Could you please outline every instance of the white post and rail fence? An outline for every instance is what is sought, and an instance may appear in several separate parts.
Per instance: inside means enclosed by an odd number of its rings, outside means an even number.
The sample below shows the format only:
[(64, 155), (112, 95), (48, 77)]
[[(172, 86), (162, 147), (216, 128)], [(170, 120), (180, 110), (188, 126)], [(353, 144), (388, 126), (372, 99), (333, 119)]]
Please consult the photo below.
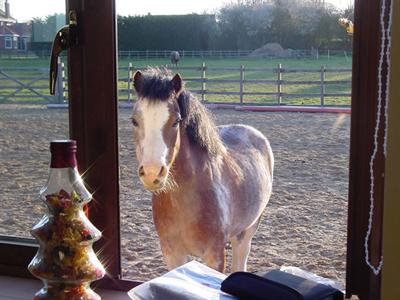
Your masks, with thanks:
[(49, 95), (49, 68), (22, 67), (8, 67), (0, 68), (0, 103), (45, 103), (62, 104), (66, 103), (67, 81), (64, 62), (63, 64), (59, 59), (58, 64), (58, 70), (55, 95)]
[[(255, 59), (273, 59), (282, 58), (279, 54), (273, 53), (265, 53), (253, 54), (253, 50), (186, 50), (172, 49), (168, 50), (164, 49), (149, 49), (145, 50), (122, 50), (118, 51), (119, 58), (126, 59), (141, 59), (145, 60), (152, 59), (169, 59), (170, 55), (172, 51), (178, 51), (181, 58), (198, 58), (202, 59), (209, 58), (234, 59), (238, 58)], [(336, 50), (312, 48), (310, 49), (293, 49), (284, 57), (295, 59), (312, 59), (316, 60), (321, 59), (334, 59), (338, 57), (344, 58), (347, 60), (351, 58), (353, 52), (345, 50)], [(11, 58), (43, 58), (47, 59), (51, 54), (49, 50), (44, 50), (40, 51), (31, 51), (19, 53), (8, 53), (0, 52), (0, 58), (10, 59)]]
[[(221, 102), (212, 98), (218, 99), (218, 96), (235, 96), (238, 101), (222, 101), (226, 103), (243, 105), (244, 104), (264, 104), (261, 102), (253, 103), (245, 97), (269, 97), (268, 101), (264, 101), (266, 105), (274, 104), (279, 105), (285, 105), (284, 99), (297, 98), (319, 98), (318, 106), (326, 106), (325, 97), (340, 97), (347, 98), (350, 105), (351, 89), (351, 69), (347, 68), (335, 68), (329, 69), (322, 65), (319, 69), (307, 68), (285, 68), (279, 63), (276, 68), (247, 68), (242, 65), (239, 67), (208, 67), (204, 62), (200, 67), (184, 67), (172, 68), (173, 71), (180, 72), (190, 71), (193, 72), (199, 72), (199, 77), (184, 77), (185, 83), (200, 83), (200, 89), (195, 89), (189, 88), (191, 92), (198, 94), (202, 101), (209, 103)], [(275, 79), (245, 79), (246, 72), (253, 74), (276, 74)], [(300, 86), (306, 90), (312, 86), (317, 91), (300, 93), (285, 92), (285, 87)], [(120, 95), (128, 94), (127, 101), (133, 101), (135, 93), (131, 80), (127, 79), (128, 87), (127, 91), (120, 90)], [(215, 71), (221, 74), (228, 71), (230, 77), (232, 73), (237, 72), (239, 79), (222, 79), (212, 75)], [(327, 80), (326, 76), (327, 72), (333, 75), (344, 74), (348, 74), (349, 79), (343, 80)], [(334, 92), (327, 92), (327, 86), (331, 85), (340, 85), (346, 91)], [(250, 87), (255, 85), (262, 86), (269, 86), (268, 91), (259, 91), (263, 89), (258, 87), (257, 91), (246, 91), (246, 87)], [(305, 74), (315, 74), (318, 79), (312, 80), (296, 80)], [(128, 72), (128, 78), (132, 78), (132, 73), (141, 68), (135, 68), (129, 63)], [(297, 79), (284, 79), (284, 75), (289, 75)], [(232, 88), (232, 84), (237, 85), (238, 91)], [(208, 89), (209, 85), (215, 85), (215, 89)], [(211, 73), (210, 79), (207, 75), (209, 71)], [(299, 76), (292, 76), (298, 72)], [(229, 85), (225, 88), (224, 89), (224, 85)], [(269, 91), (272, 89), (276, 91)]]

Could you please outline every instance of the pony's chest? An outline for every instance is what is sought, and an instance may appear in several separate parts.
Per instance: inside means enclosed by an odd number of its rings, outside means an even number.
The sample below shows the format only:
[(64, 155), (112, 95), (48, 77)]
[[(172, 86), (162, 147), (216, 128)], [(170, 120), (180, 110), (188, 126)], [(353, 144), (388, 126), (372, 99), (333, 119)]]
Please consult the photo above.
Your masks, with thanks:
[(228, 195), (227, 191), (222, 185), (217, 188), (206, 187), (200, 192), (183, 190), (177, 194), (171, 194), (166, 197), (153, 199), (153, 215), (156, 226), (162, 227), (166, 226), (170, 228), (175, 227), (186, 232), (197, 231), (199, 227), (205, 228), (210, 227), (219, 227), (227, 222), (229, 214)]
[[(215, 238), (222, 239), (225, 226), (222, 223), (221, 213), (220, 209), (213, 206), (208, 206), (203, 202), (199, 201), (196, 197), (191, 196), (189, 203), (181, 199), (173, 199), (168, 208), (164, 207), (159, 207), (153, 212), (155, 224), (160, 238), (170, 242), (181, 244), (187, 250), (194, 255), (201, 256), (203, 252)], [(181, 200), (179, 201), (174, 201), (173, 200)]]

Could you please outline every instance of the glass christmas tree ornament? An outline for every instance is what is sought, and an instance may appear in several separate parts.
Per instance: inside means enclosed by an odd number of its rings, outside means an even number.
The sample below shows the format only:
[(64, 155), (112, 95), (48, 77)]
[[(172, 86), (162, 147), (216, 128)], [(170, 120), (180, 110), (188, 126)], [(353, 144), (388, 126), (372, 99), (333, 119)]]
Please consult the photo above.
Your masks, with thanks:
[(55, 141), (50, 143), (51, 159), (49, 177), (46, 185), (40, 192), (40, 199), (47, 205), (47, 212), (38, 223), (32, 228), (31, 233), (39, 243), (39, 249), (36, 255), (28, 266), (30, 272), (43, 281), (44, 287), (36, 293), (34, 300), (44, 299), (49, 300), (96, 300), (101, 298), (90, 287), (91, 282), (102, 278), (105, 274), (104, 268), (92, 248), (92, 244), (101, 238), (101, 232), (89, 221), (84, 212), (83, 207), (91, 201), (91, 195), (86, 189), (78, 172), (76, 158), (76, 142), (71, 140)]

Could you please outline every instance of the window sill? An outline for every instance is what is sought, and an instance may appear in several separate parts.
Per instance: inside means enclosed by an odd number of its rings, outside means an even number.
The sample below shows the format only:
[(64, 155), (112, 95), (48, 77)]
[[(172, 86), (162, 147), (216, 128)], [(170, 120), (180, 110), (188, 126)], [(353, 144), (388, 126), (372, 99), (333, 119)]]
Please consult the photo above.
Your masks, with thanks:
[[(36, 292), (42, 287), (42, 283), (37, 280), (27, 279), (14, 277), (4, 276), (0, 276), (0, 300), (31, 300)], [(126, 292), (115, 291), (111, 290), (99, 289), (95, 291), (101, 296), (103, 300), (130, 300), (130, 298)]]

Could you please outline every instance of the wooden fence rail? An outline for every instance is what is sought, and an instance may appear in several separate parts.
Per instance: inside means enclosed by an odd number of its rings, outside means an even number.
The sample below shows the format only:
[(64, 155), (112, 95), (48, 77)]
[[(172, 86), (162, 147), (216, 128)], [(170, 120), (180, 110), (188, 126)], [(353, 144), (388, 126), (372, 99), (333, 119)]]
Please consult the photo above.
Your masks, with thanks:
[[(235, 67), (209, 67), (204, 63), (199, 67), (188, 67), (170, 68), (175, 71), (195, 71), (200, 72), (200, 77), (192, 77), (184, 78), (186, 82), (194, 82), (201, 83), (201, 89), (197, 90), (191, 88), (191, 92), (201, 95), (202, 101), (207, 101), (207, 95), (227, 95), (238, 96), (240, 102), (230, 103), (243, 105), (245, 101), (245, 96), (268, 96), (275, 97), (278, 105), (284, 104), (283, 98), (320, 98), (319, 105), (324, 106), (326, 97), (346, 97), (350, 98), (351, 94), (351, 80), (326, 80), (326, 73), (346, 73), (351, 74), (351, 69), (339, 68), (341, 69), (327, 69), (324, 65), (318, 69), (302, 68), (285, 68), (280, 64), (275, 68), (246, 68), (242, 64), (239, 68)], [(312, 86), (319, 85), (319, 93), (292, 93), (284, 92), (286, 86), (292, 85), (299, 85)], [(229, 71), (227, 72), (237, 71), (239, 75), (239, 79), (214, 79), (206, 77), (208, 72), (219, 71)], [(319, 80), (292, 80), (284, 79), (284, 75), (295, 73), (312, 73), (319, 74)], [(224, 84), (237, 83), (239, 88), (239, 92), (233, 91), (223, 91), (211, 90), (206, 87), (210, 83)], [(245, 87), (250, 85), (276, 85), (275, 92), (249, 92), (245, 91)], [(276, 74), (276, 80), (266, 79), (245, 79), (245, 74), (250, 71), (260, 73), (269, 73)], [(135, 68), (129, 63), (128, 72), (128, 100), (131, 101), (134, 99), (134, 91), (131, 82), (132, 74), (141, 68)], [(348, 86), (348, 92), (326, 92), (326, 87), (331, 84), (344, 85)], [(254, 104), (247, 101), (246, 104)]]

